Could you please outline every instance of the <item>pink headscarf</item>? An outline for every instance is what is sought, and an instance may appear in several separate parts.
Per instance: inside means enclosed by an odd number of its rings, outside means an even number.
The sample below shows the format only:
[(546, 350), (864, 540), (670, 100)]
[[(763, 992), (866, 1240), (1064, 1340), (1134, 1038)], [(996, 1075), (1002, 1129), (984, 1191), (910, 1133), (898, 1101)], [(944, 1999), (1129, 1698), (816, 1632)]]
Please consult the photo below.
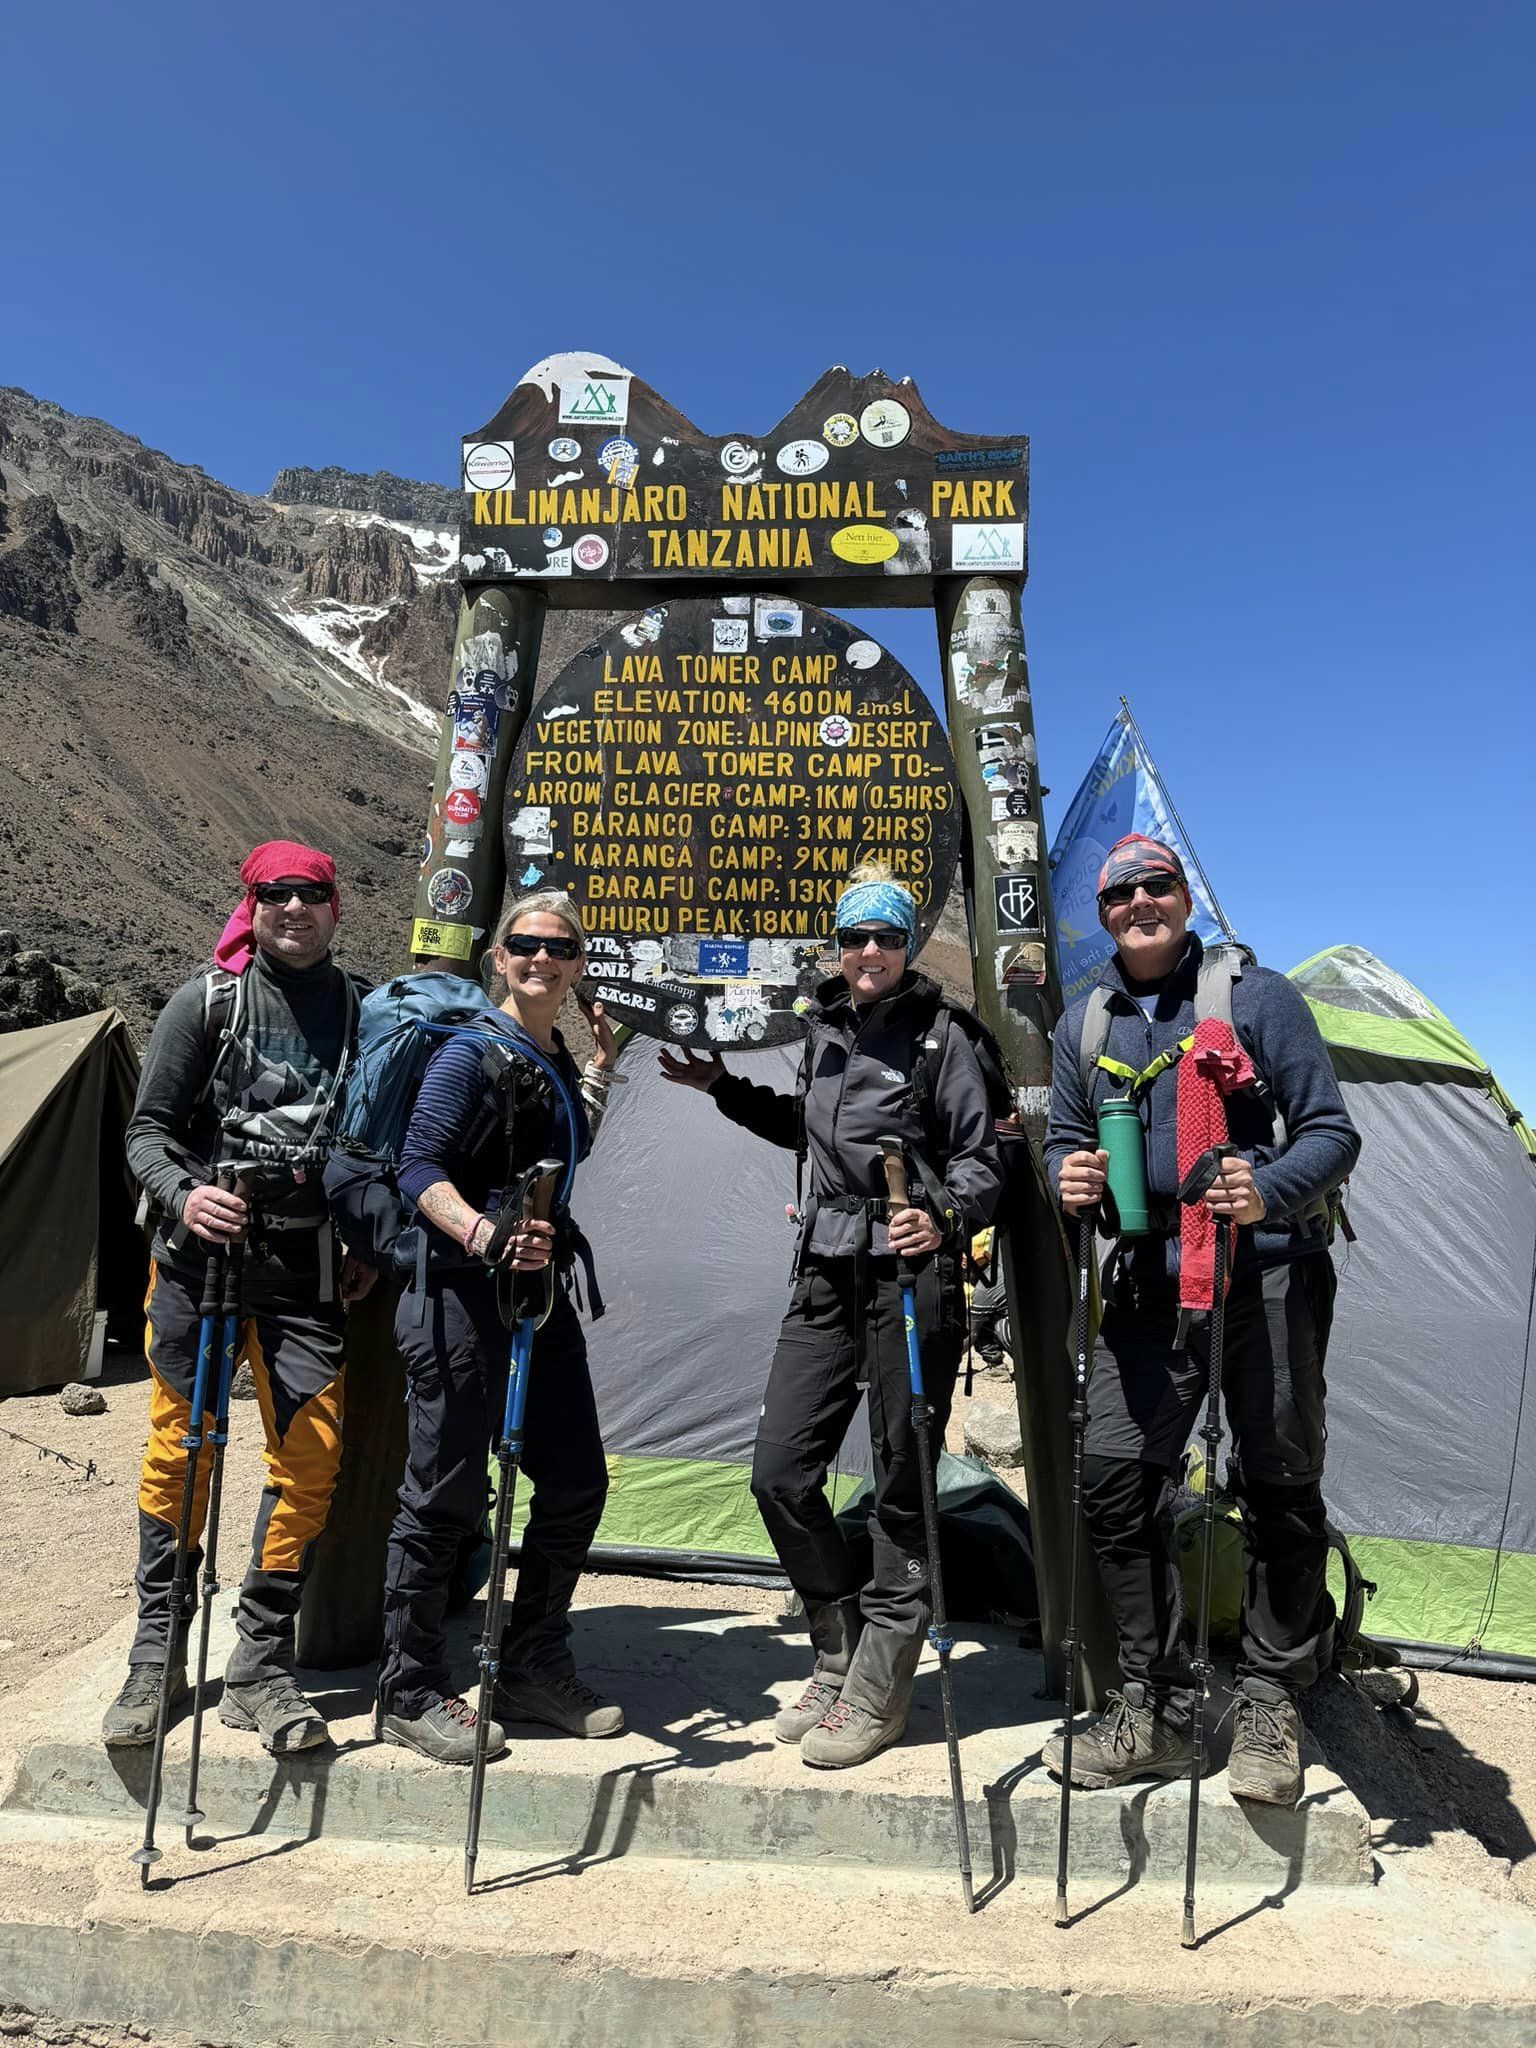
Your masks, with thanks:
[(275, 840), (255, 846), (238, 872), (246, 895), (230, 917), (214, 951), (215, 964), (236, 976), (244, 972), (254, 956), (253, 912), (257, 886), (290, 878), (329, 885), (333, 914), (339, 922), (340, 909), (334, 860), (328, 855), (293, 841)]

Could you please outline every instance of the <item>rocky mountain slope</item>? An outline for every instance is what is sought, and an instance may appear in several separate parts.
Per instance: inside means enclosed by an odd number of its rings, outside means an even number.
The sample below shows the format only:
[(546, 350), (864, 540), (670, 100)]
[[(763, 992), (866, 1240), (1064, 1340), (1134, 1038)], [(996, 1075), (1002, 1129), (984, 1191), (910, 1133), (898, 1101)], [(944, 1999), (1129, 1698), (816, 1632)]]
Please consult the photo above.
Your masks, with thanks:
[[(19, 955), (37, 954), (108, 992), (142, 1037), (164, 997), (209, 949), (236, 894), (239, 859), (257, 839), (291, 836), (332, 850), (343, 876), (342, 958), (376, 976), (402, 965), (458, 605), (454, 493), (440, 486), (332, 470), (281, 470), (269, 498), (245, 495), (97, 420), (79, 418), (16, 389), (0, 389), (0, 918)], [(612, 620), (592, 613), (549, 616), (540, 665), (542, 685)], [(953, 902), (924, 960), (953, 987), (967, 979), (963, 923)], [(44, 992), (24, 979), (4, 1009), (30, 1012)]]

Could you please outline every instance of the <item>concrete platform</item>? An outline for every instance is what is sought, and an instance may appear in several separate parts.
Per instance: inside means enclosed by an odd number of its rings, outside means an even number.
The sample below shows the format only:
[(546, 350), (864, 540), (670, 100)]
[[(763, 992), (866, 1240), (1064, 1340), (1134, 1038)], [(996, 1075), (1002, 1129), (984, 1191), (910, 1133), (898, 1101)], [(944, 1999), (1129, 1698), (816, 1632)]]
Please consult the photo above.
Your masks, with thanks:
[[(771, 1715), (804, 1683), (805, 1643), (721, 1592), (715, 1605), (680, 1607), (658, 1586), (656, 1605), (589, 1608), (577, 1617), (581, 1668), (625, 1703), (631, 1731), (615, 1741), (589, 1744), (515, 1725), (509, 1750), (487, 1773), (479, 1868), (486, 1878), (531, 1857), (567, 1871), (630, 1856), (943, 1874), (956, 1866), (936, 1660), (926, 1653), (906, 1740), (856, 1772), (815, 1772), (771, 1736)], [(206, 1713), (200, 1794), (208, 1844), (332, 1842), (450, 1848), (463, 1841), (466, 1775), (372, 1740), (370, 1672), (316, 1675), (310, 1686), (333, 1728), (333, 1747), (280, 1763)], [(976, 1884), (984, 1890), (1025, 1878), (1054, 1880), (1059, 1790), (1038, 1759), (1059, 1718), (1039, 1696), (1040, 1661), (1001, 1633), (968, 1634), (957, 1650), (955, 1680)], [(126, 1852), (141, 1830), (150, 1752), (101, 1748), (100, 1715), (120, 1683), (132, 1628), (128, 1622), (12, 1704), (15, 1762), (0, 1803), (12, 1814), (115, 1822)], [(1264, 1890), (1368, 1885), (1372, 1874), (1367, 1814), (1311, 1744), (1303, 1804), (1293, 1813), (1238, 1804), (1224, 1788), (1224, 1731), (1217, 1731), (1217, 1771), (1202, 1787), (1201, 1879)], [(1073, 1881), (1183, 1881), (1188, 1785), (1145, 1785), (1073, 1796)], [(169, 1747), (159, 1835), (168, 1882), (191, 1862), (174, 1817), (184, 1808), (189, 1719), (181, 1717)], [(234, 1631), (222, 1598), (209, 1669), (221, 1670)], [(466, 1685), (473, 1651), (467, 1620), (455, 1642)]]
[[(1536, 1921), (1522, 1910), (1442, 1884), (1420, 1890), (1370, 1861), (1365, 1813), (1316, 1756), (1299, 1816), (1249, 1817), (1213, 1778), (1204, 1791), (1197, 1950), (1178, 1942), (1185, 1791), (1174, 1786), (1080, 1799), (1069, 1929), (1052, 1926), (1056, 1787), (1039, 1773), (1038, 1747), (1054, 1720), (1035, 1696), (1039, 1664), (1000, 1634), (966, 1641), (957, 1674), (981, 1911), (966, 1915), (956, 1881), (935, 1671), (924, 1669), (908, 1741), (856, 1774), (816, 1775), (771, 1739), (767, 1718), (802, 1682), (804, 1642), (777, 1627), (762, 1595), (630, 1585), (577, 1616), (582, 1663), (627, 1701), (633, 1732), (603, 1746), (545, 1738), (525, 1727), (490, 1773), (478, 1895), (462, 1894), (461, 1845), (466, 1777), (371, 1742), (366, 1673), (324, 1681), (337, 1745), (316, 1760), (279, 1765), (208, 1717), (202, 1803), (210, 1819), (189, 1850), (175, 1821), (185, 1793), (186, 1721), (175, 1732), (160, 1834), (166, 1853), (146, 1891), (134, 1866), (147, 1757), (100, 1750), (98, 1716), (119, 1682), (129, 1626), (55, 1666), (8, 1706), (0, 1755), (0, 2002), (151, 2040), (240, 2048), (738, 2048), (807, 2030), (844, 2048), (885, 2048), (920, 2039), (941, 2048), (1518, 2048), (1536, 2038)], [(218, 1619), (214, 1668), (230, 1638)]]

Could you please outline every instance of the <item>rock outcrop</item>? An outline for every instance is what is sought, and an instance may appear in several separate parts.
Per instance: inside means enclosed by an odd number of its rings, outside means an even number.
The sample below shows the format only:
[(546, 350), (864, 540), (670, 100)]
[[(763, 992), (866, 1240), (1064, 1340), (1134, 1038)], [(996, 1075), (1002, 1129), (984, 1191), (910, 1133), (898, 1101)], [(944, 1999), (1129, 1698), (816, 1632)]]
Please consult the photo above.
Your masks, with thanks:
[(461, 495), (450, 487), (407, 480), (381, 470), (368, 477), (333, 467), (322, 469), (292, 467), (279, 470), (267, 495), (276, 503), (330, 507), (375, 515), (434, 530), (457, 531), (462, 507)]

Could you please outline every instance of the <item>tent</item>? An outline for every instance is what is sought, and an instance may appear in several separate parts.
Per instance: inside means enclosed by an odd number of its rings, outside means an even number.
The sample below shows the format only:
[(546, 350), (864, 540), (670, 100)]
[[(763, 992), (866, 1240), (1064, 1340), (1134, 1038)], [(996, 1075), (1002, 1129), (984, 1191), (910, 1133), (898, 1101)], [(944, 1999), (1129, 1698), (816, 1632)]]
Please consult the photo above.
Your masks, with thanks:
[[(652, 1044), (638, 1039), (626, 1053), (596, 1147), (577, 1180), (573, 1208), (592, 1241), (607, 1313), (588, 1336), (594, 1383), (609, 1455), (610, 1493), (597, 1545), (642, 1553), (682, 1569), (705, 1555), (714, 1566), (762, 1567), (773, 1555), (748, 1487), (752, 1445), (762, 1393), (785, 1304), (795, 1236), (785, 1217), (796, 1191), (794, 1155), (761, 1141), (723, 1117), (707, 1097), (664, 1080)], [(787, 1093), (795, 1087), (801, 1050), (790, 1045), (734, 1057), (735, 1071)], [(831, 1492), (840, 1508), (870, 1467), (862, 1407), (851, 1429)]]
[(1536, 1670), (1536, 1389), (1529, 1386), (1533, 1288), (1536, 1284), (1536, 1140), (1487, 1067), (1451, 1022), (1413, 986), (1359, 946), (1333, 946), (1292, 972), (1327, 1040), (1346, 1103), (1365, 1143), (1345, 1198), (1357, 1241), (1334, 1243), (1340, 1283), (1328, 1360), (1327, 1495), (1331, 1513), (1377, 1594), (1366, 1610), (1366, 1631), (1444, 1660), (1470, 1648), (1465, 1668)]
[(77, 1380), (87, 1361), (97, 1309), (135, 1314), (142, 1302), (147, 1272), (146, 1241), (134, 1222), (136, 1197), (124, 1163), (124, 1134), (137, 1086), (138, 1062), (121, 1013), (111, 1009), (41, 1027), (0, 1034), (0, 1396)]

